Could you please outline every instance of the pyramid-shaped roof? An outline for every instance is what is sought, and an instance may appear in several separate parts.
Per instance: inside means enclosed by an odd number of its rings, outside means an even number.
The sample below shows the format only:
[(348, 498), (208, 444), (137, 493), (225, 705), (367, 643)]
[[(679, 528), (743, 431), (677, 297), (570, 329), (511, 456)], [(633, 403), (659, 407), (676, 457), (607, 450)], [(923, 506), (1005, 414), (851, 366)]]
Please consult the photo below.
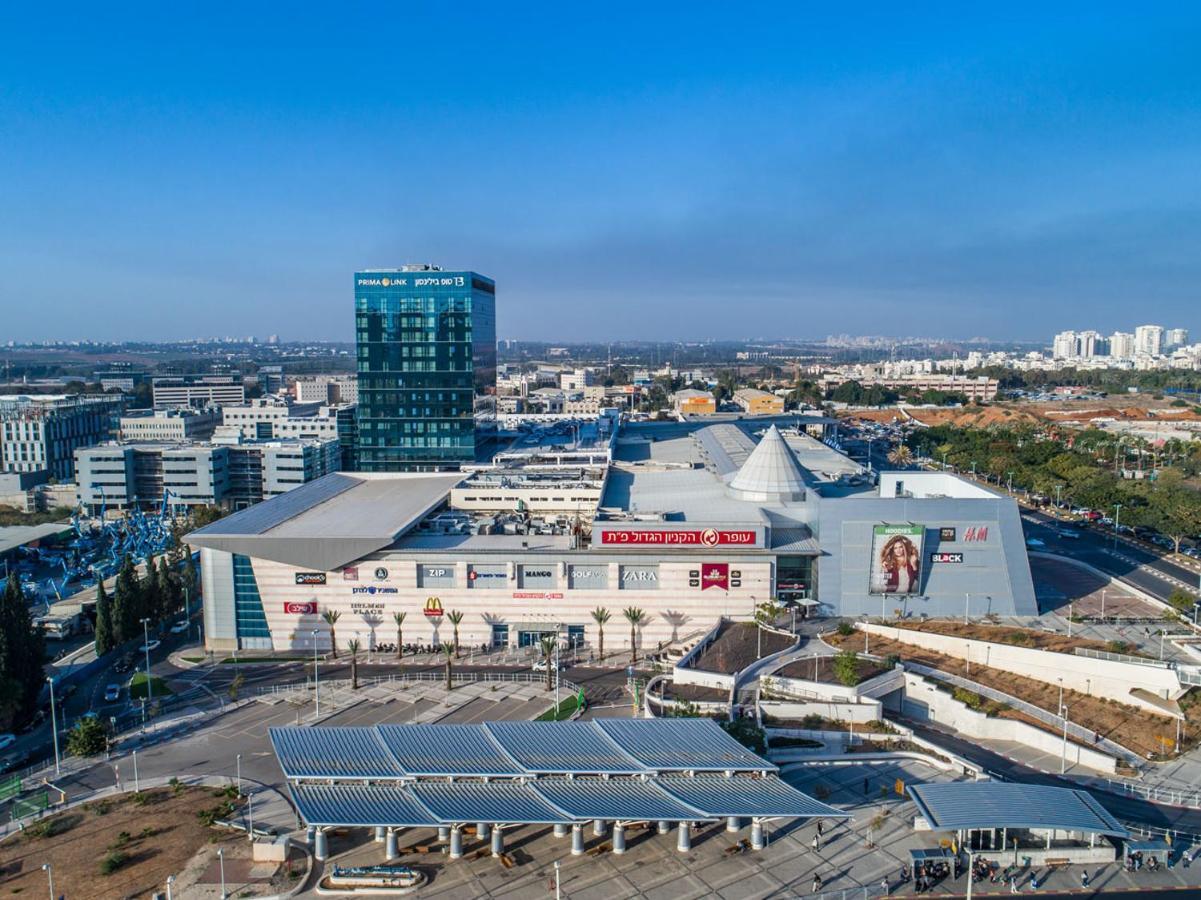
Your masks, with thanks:
[(741, 499), (756, 501), (803, 500), (805, 489), (803, 472), (795, 456), (777, 427), (773, 423), (730, 482), (729, 489), (732, 494)]

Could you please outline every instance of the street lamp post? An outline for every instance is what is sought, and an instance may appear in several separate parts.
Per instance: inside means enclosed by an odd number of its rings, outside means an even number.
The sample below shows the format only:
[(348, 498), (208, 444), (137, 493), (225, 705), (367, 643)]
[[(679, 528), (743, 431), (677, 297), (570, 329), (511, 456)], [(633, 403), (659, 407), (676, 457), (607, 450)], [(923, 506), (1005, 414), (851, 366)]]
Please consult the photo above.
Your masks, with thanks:
[(964, 624), (967, 625), (969, 624), (969, 619), (970, 593), (965, 593), (965, 601)]
[(50, 703), (52, 722), (53, 743), (55, 758), (55, 769), (56, 775), (61, 775), (60, 762), (60, 757), (58, 733), (56, 717), (56, 710), (54, 684), (54, 677), (48, 677), (50, 697)]
[(556, 900), (561, 900), (561, 887), (560, 868), (561, 864), (559, 860), (554, 860), (555, 884), (555, 888)]
[(1120, 517), (1120, 511), (1123, 504), (1117, 503), (1115, 506), (1115, 514), (1113, 534), (1113, 549), (1116, 550), (1117, 538), (1119, 533)]
[(313, 640), (314, 666), (315, 709), (315, 719), (319, 719), (320, 715), (319, 681), (318, 672), (318, 657), (317, 638), (318, 632), (315, 628), (311, 633)]
[(47, 873), (49, 890), (49, 894), (50, 900), (55, 900), (55, 893), (52, 872), (52, 866), (49, 862), (42, 865), (42, 869)]
[(224, 862), (224, 853), (223, 848), (219, 848), (217, 854), (219, 859), (221, 890), (220, 896), (222, 900), (227, 900), (228, 895), (226, 889)]
[(167, 877), (166, 882), (166, 894), (167, 900), (173, 900), (173, 895), (172, 888), (175, 881), (175, 875), (172, 874)]
[(242, 796), (242, 788), (241, 765), (242, 754), (238, 753), (236, 756), (236, 775), (238, 796)]
[(1061, 714), (1064, 724), (1061, 763), (1061, 774), (1066, 773), (1066, 760), (1068, 733), (1068, 708), (1065, 706), (1061, 706)]
[(150, 666), (150, 650), (148, 634), (148, 628), (149, 618), (142, 618), (141, 621), (144, 627), (144, 642), (145, 656), (146, 678), (146, 699), (148, 705), (152, 699), (152, 688)]

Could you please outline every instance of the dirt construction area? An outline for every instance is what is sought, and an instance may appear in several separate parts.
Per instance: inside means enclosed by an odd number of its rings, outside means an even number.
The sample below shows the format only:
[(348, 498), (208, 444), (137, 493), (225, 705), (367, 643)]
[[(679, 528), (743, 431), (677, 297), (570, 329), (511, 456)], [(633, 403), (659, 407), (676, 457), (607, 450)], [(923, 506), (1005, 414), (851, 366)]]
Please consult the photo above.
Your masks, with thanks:
[[(978, 665), (972, 665), (969, 672), (964, 661), (924, 648), (879, 636), (856, 631), (853, 635), (826, 634), (822, 638), (831, 646), (865, 652), (865, 641), (872, 654), (885, 657), (891, 655), (972, 680), (1053, 713), (1059, 708), (1059, 686)], [(1166, 717), (1155, 716), (1141, 709), (1066, 689), (1062, 699), (1069, 708), (1072, 721), (1143, 756), (1160, 759), (1172, 756), (1175, 734), (1175, 721)], [(991, 715), (1019, 720), (1054, 733), (1054, 728), (1007, 707), (989, 705), (981, 708)], [(1191, 714), (1181, 736), (1181, 750), (1185, 751), (1195, 744), (1201, 725)]]
[(204, 896), (207, 870), (216, 862), (217, 848), (224, 848), (227, 886), (248, 897), (274, 894), (285, 888), (286, 877), (276, 864), (251, 864), (249, 843), (244, 835), (205, 824), (214, 817), (237, 816), (236, 803), (224, 791), (208, 788), (164, 788), (114, 795), (26, 824), (25, 830), (0, 843), (0, 896), (46, 897), (48, 880), (42, 864), (51, 864), (55, 896), (101, 900), (124, 898), (147, 898), (163, 890), (168, 875), (177, 875), (176, 896)]

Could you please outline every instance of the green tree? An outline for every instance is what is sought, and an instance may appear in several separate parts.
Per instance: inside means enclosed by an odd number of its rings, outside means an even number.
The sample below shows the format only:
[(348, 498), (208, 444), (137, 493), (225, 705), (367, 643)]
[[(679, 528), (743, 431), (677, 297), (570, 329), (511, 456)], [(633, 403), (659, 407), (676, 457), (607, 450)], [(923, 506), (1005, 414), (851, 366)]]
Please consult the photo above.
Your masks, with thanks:
[(4, 592), (0, 597), (0, 716), (7, 718), (9, 726), (22, 724), (28, 721), (36, 711), (40, 694), (44, 684), (44, 634), (40, 625), (35, 625), (30, 614), (28, 602), (18, 578), (10, 575)]
[(842, 685), (850, 687), (858, 683), (858, 661), (857, 654), (850, 650), (843, 650), (836, 655), (833, 662), (834, 674)]
[(321, 617), (327, 624), (329, 628), (332, 655), (334, 659), (338, 659), (338, 653), (336, 639), (336, 631), (335, 626), (341, 615), (340, 611), (327, 610), (322, 613)]
[(70, 754), (81, 758), (95, 756), (106, 751), (108, 744), (108, 738), (105, 726), (98, 718), (88, 717), (79, 719), (69, 734), (67, 741), (67, 750)]
[(180, 588), (183, 594), (184, 603), (190, 605), (191, 601), (197, 597), (197, 589), (198, 581), (197, 572), (191, 549), (188, 545), (182, 545), (184, 550), (183, 563), (183, 568), (180, 581)]
[(453, 630), (453, 645), (456, 658), (460, 655), (459, 626), (464, 616), (462, 611), (452, 610), (447, 613), (447, 619), (451, 622)]
[(604, 626), (610, 620), (611, 616), (610, 612), (604, 607), (597, 607), (591, 612), (591, 616), (597, 624), (598, 628), (598, 641), (599, 659), (603, 661), (604, 657)]
[(112, 624), (116, 644), (122, 644), (136, 636), (138, 629), (141, 590), (134, 564), (130, 556), (125, 556), (116, 578), (112, 608)]
[(765, 733), (763, 729), (757, 726), (754, 720), (749, 718), (739, 718), (731, 721), (719, 722), (720, 726), (728, 733), (745, 746), (761, 755), (766, 753), (767, 746)]
[(557, 635), (542, 637), (540, 641), (540, 646), (546, 667), (546, 690), (549, 691), (553, 689), (553, 682), (554, 654), (557, 643)]
[(361, 649), (361, 643), (358, 637), (347, 641), (347, 649), (350, 655), (352, 690), (358, 690), (358, 654)]
[(454, 645), (449, 642), (445, 642), (440, 646), (445, 656), (446, 687), (448, 692), (453, 689), (453, 669)]
[(104, 585), (103, 579), (98, 580), (96, 599), (95, 649), (96, 656), (101, 656), (113, 649), (116, 645), (114, 638), (114, 629), (112, 615), (112, 605)]
[(1168, 599), (1168, 603), (1177, 611), (1181, 613), (1191, 613), (1194, 605), (1194, 599), (1190, 594), (1182, 589), (1177, 588), (1173, 590)]
[(165, 621), (173, 616), (179, 611), (181, 604), (181, 595), (178, 579), (165, 554), (160, 558), (156, 575), (156, 590), (160, 605), (160, 620)]
[(630, 625), (631, 661), (631, 666), (636, 665), (637, 661), (637, 629), (644, 622), (645, 614), (642, 609), (635, 607), (627, 607), (622, 614)]
[(407, 612), (393, 612), (393, 617), (397, 630), (397, 640), (396, 645), (397, 661), (403, 659), (403, 624), (407, 616)]
[(245, 683), (245, 676), (240, 670), (231, 681), (227, 689), (228, 695), (231, 701), (236, 702), (239, 698), (241, 690)]

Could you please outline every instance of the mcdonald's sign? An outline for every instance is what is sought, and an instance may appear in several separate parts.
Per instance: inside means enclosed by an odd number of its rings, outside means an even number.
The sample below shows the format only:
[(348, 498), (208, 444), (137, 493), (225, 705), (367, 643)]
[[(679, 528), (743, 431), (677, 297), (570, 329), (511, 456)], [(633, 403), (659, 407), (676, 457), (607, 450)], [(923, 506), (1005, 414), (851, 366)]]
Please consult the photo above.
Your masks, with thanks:
[(435, 618), (440, 618), (443, 614), (443, 608), (440, 598), (436, 597), (430, 597), (426, 600), (423, 612), (426, 617)]

